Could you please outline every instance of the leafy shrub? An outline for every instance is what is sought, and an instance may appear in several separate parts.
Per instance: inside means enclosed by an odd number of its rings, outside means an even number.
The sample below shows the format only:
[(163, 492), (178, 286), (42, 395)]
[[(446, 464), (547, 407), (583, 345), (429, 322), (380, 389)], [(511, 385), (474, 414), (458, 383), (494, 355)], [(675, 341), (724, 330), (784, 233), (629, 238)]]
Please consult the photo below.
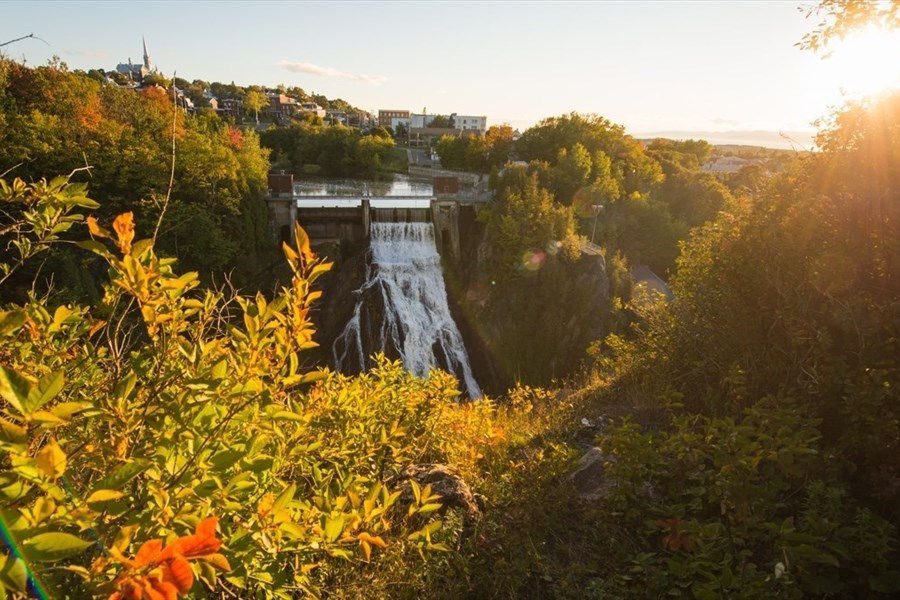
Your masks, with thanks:
[[(306, 235), (298, 226), (296, 247), (283, 246), (294, 278), (272, 298), (231, 296), (215, 291), (198, 292), (196, 273), (176, 274), (173, 260), (156, 256), (152, 240), (136, 240), (132, 214), (117, 216), (109, 230), (91, 216), (86, 221), (93, 239), (78, 243), (107, 263), (110, 277), (102, 303), (94, 308), (71, 305), (48, 307), (38, 298), (0, 310), (0, 429), (2, 516), (10, 535), (0, 568), (0, 587), (15, 597), (30, 593), (77, 597), (104, 594), (119, 598), (176, 596), (203, 587), (240, 597), (290, 598), (301, 592), (316, 595), (351, 572), (375, 568), (379, 551), (400, 556), (446, 550), (438, 495), (412, 484), (416, 498), (401, 508), (398, 474), (409, 464), (424, 458), (463, 457), (449, 437), (440, 442), (433, 431), (448, 414), (448, 399), (457, 395), (453, 378), (439, 371), (422, 381), (382, 358), (377, 368), (354, 379), (301, 368), (302, 352), (315, 345), (308, 311), (319, 294), (311, 286), (331, 266), (312, 255)], [(0, 203), (23, 217), (4, 230), (3, 272), (7, 275), (82, 219), (76, 208), (97, 208), (80, 187), (59, 178), (48, 184), (0, 183)]]

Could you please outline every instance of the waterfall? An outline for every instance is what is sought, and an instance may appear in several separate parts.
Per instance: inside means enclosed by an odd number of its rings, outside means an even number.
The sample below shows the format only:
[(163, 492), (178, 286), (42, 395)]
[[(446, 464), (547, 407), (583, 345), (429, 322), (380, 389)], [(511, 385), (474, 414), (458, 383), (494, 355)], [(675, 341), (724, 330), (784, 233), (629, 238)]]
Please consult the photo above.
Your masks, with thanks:
[(435, 246), (433, 224), (417, 222), (372, 222), (370, 234), (370, 257), (364, 284), (354, 293), (358, 296), (352, 317), (332, 347), (337, 370), (364, 370), (370, 366), (369, 356), (377, 352), (400, 357), (407, 371), (424, 378), (432, 367), (439, 367), (455, 375), (471, 399), (483, 396), (473, 376), (461, 335), (450, 314), (439, 257)]

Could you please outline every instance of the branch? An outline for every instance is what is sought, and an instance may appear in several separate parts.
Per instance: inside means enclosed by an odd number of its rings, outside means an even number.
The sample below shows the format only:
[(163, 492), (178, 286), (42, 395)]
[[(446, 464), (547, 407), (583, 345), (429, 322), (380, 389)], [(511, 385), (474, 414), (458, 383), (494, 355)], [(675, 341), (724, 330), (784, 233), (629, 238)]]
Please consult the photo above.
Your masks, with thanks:
[(24, 162), (20, 162), (17, 164), (12, 166), (2, 173), (0, 173), (0, 178), (4, 177), (11, 172), (24, 164)]
[(174, 182), (176, 159), (176, 130), (178, 109), (177, 102), (177, 94), (175, 80), (177, 72), (173, 72), (172, 84), (173, 102), (172, 148), (170, 178), (166, 195), (162, 209), (155, 228), (152, 240), (155, 245), (161, 225), (169, 203)]
[(37, 37), (32, 33), (25, 36), (20, 37), (6, 42), (0, 43), (0, 47), (1, 47), (20, 41), (27, 39), (36, 39), (43, 42), (49, 46), (50, 44), (41, 38)]

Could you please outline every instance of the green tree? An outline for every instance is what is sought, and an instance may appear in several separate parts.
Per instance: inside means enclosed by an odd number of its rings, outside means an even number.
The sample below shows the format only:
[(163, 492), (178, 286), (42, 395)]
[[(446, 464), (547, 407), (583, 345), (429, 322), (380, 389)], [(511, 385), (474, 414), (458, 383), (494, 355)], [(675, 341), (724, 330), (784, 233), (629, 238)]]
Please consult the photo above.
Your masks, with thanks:
[(255, 118), (257, 125), (259, 122), (259, 110), (267, 106), (268, 106), (268, 98), (263, 91), (252, 89), (245, 94), (243, 104), (246, 109), (254, 111)]
[(558, 205), (549, 191), (540, 187), (537, 175), (533, 174), (521, 180), (521, 184), (513, 184), (506, 186), (502, 194), (490, 209), (487, 219), (487, 234), (492, 250), (493, 273), (500, 279), (510, 279), (522, 275), (522, 256), (529, 251), (540, 251), (558, 242), (565, 245), (566, 255), (573, 259), (581, 254), (575, 235), (573, 212), (571, 208)]
[(454, 126), (452, 118), (448, 116), (444, 115), (436, 115), (428, 125), (428, 127), (435, 128), (453, 128)]

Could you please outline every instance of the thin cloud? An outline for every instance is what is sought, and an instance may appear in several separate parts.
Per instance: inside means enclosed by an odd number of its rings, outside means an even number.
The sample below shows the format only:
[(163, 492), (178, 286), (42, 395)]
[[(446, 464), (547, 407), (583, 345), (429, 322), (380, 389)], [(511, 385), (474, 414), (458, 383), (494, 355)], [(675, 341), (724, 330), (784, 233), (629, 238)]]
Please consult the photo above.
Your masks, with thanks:
[(65, 54), (67, 55), (83, 57), (97, 59), (108, 59), (110, 55), (106, 51), (84, 50), (65, 50)]
[(346, 73), (330, 67), (324, 67), (309, 63), (293, 62), (283, 60), (278, 64), (283, 68), (292, 72), (310, 74), (326, 78), (351, 80), (352, 81), (358, 81), (375, 85), (379, 85), (385, 82), (387, 78), (381, 75), (374, 75)]

